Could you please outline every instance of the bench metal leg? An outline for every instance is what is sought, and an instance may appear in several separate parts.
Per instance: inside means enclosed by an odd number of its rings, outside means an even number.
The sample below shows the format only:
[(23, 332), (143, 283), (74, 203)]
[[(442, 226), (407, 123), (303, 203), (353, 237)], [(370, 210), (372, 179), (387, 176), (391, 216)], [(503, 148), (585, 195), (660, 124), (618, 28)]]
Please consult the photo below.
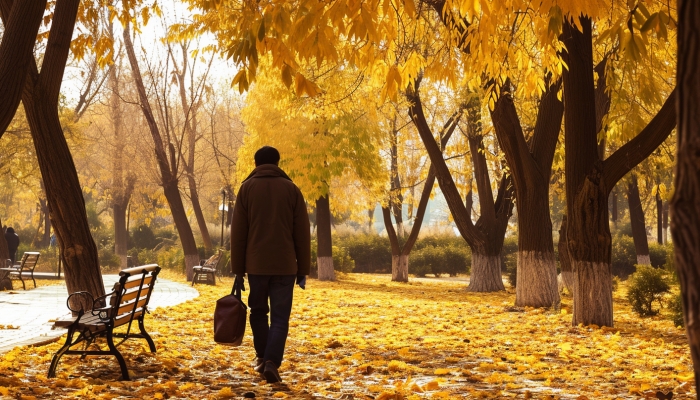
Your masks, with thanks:
[(139, 318), (138, 321), (140, 332), (142, 336), (148, 343), (150, 349), (152, 353), (156, 353), (156, 347), (153, 340), (147, 332), (144, 325), (143, 318)]
[(106, 334), (107, 343), (110, 350), (110, 354), (114, 355), (119, 363), (121, 369), (122, 375), (123, 380), (130, 380), (127, 367), (124, 359), (114, 344), (111, 329)]
[(32, 282), (33, 280), (34, 288), (36, 288), (37, 287), (36, 282), (33, 276), (33, 272), (32, 270), (31, 276)]
[(53, 357), (50, 366), (48, 373), (48, 378), (55, 378), (55, 372), (59, 361), (63, 354), (68, 351), (72, 344), (73, 334), (74, 336), (75, 330), (70, 328), (67, 335), (66, 341), (63, 347), (61, 347)]
[(20, 271), (19, 278), (21, 281), (23, 286), (23, 290), (26, 290), (26, 286), (24, 280), (22, 278), (21, 273)]

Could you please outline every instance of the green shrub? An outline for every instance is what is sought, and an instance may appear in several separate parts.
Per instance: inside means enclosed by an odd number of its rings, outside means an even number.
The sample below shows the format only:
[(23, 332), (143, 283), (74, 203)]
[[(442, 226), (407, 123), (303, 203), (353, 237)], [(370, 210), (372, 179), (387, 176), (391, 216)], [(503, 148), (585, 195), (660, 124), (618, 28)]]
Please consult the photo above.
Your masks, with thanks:
[(667, 260), (667, 252), (668, 250), (666, 246), (655, 242), (649, 243), (649, 253), (650, 257), (651, 265), (657, 268), (661, 267), (665, 267), (665, 264)]
[(135, 248), (144, 249), (152, 249), (156, 247), (159, 243), (153, 232), (148, 225), (141, 225), (133, 230), (132, 234), (134, 246)]
[(613, 275), (618, 276), (624, 279), (635, 271), (636, 257), (636, 252), (633, 239), (632, 237), (624, 235), (616, 235), (612, 237), (612, 271)]
[(115, 268), (120, 266), (121, 261), (118, 255), (113, 252), (113, 248), (107, 247), (101, 247), (98, 252), (100, 265), (103, 268)]
[(429, 273), (433, 273), (435, 276), (446, 275), (455, 276), (460, 273), (468, 273), (468, 253), (465, 249), (452, 245), (440, 247), (427, 246), (413, 252), (409, 257), (409, 272), (417, 276), (424, 276)]
[(388, 237), (363, 233), (364, 234), (344, 235), (334, 237), (334, 243), (339, 247), (346, 248), (350, 257), (354, 260), (354, 272), (377, 273), (387, 273), (391, 272), (391, 263), (392, 263), (390, 242)]
[(157, 261), (156, 262), (161, 268), (172, 269), (178, 271), (185, 272), (185, 260), (184, 253), (181, 247), (177, 246), (174, 246), (169, 248), (160, 250), (156, 252)]
[(662, 303), (663, 295), (669, 292), (670, 287), (665, 278), (665, 272), (661, 269), (656, 269), (650, 266), (641, 265), (637, 265), (637, 271), (629, 278), (627, 298), (635, 312), (641, 316), (647, 316), (656, 315), (659, 311), (653, 309), (653, 303), (657, 302), (661, 307)]
[(333, 262), (334, 270), (339, 271), (345, 273), (353, 272), (355, 266), (355, 262), (350, 256), (348, 250), (344, 247), (332, 246), (333, 256)]
[(515, 255), (514, 261), (517, 260), (518, 244), (518, 240), (517, 236), (509, 236), (504, 239), (503, 245), (501, 250), (502, 268), (503, 273), (508, 271), (508, 265), (505, 260), (511, 255)]
[(673, 295), (669, 301), (668, 307), (670, 312), (670, 316), (675, 326), (680, 327), (684, 327), (684, 319), (682, 301), (682, 296), (680, 292)]
[(502, 264), (502, 269), (505, 268), (506, 275), (509, 283), (514, 289), (516, 287), (517, 279), (517, 252), (506, 255), (504, 261)]

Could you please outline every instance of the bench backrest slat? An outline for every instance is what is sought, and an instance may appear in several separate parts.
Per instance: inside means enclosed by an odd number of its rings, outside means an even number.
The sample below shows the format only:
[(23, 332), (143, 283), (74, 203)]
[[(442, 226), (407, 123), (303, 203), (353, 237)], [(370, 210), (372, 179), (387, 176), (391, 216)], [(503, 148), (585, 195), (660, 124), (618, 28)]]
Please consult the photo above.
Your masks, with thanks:
[(32, 270), (34, 269), (38, 261), (40, 254), (39, 252), (24, 252), (21, 260), (20, 267), (23, 271)]
[[(121, 315), (127, 313), (131, 312), (134, 308), (135, 301), (131, 301), (131, 302), (122, 303), (122, 304), (117, 310), (116, 314), (117, 318)], [(144, 296), (143, 298), (139, 299), (136, 309), (138, 309), (146, 305), (148, 299)]]
[[(129, 289), (140, 286), (141, 284), (141, 277), (139, 276), (134, 277), (139, 279), (128, 280), (124, 285), (123, 284), (124, 289)], [(143, 285), (145, 286), (149, 286), (153, 279), (153, 275), (150, 275), (143, 279)]]
[(128, 291), (122, 295), (121, 300), (121, 304), (123, 304), (131, 301), (138, 297), (144, 298), (148, 297), (150, 286), (144, 286), (140, 292), (139, 291), (138, 289), (133, 289), (130, 291)]

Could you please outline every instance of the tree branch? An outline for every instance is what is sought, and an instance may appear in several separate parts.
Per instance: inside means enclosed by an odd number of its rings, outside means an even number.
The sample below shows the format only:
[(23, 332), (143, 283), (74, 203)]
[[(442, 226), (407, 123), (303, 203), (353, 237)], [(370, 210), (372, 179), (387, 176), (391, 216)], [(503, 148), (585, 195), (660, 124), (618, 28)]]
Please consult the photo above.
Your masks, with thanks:
[(674, 88), (664, 104), (657, 114), (639, 134), (608, 157), (603, 163), (605, 186), (608, 194), (618, 181), (628, 172), (651, 154), (670, 134), (676, 126), (676, 104), (677, 88)]

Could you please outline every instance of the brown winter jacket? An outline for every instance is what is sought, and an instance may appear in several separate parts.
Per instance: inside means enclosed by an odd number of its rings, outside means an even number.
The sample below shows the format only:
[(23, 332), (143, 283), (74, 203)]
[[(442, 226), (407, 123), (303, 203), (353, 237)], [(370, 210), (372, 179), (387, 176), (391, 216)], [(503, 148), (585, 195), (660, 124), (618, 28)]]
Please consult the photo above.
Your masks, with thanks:
[(231, 263), (234, 273), (240, 276), (244, 273), (263, 275), (308, 275), (310, 267), (310, 225), (305, 202), (302, 193), (280, 168), (272, 164), (264, 164), (257, 167), (243, 183), (239, 191), (234, 209), (231, 232)]

